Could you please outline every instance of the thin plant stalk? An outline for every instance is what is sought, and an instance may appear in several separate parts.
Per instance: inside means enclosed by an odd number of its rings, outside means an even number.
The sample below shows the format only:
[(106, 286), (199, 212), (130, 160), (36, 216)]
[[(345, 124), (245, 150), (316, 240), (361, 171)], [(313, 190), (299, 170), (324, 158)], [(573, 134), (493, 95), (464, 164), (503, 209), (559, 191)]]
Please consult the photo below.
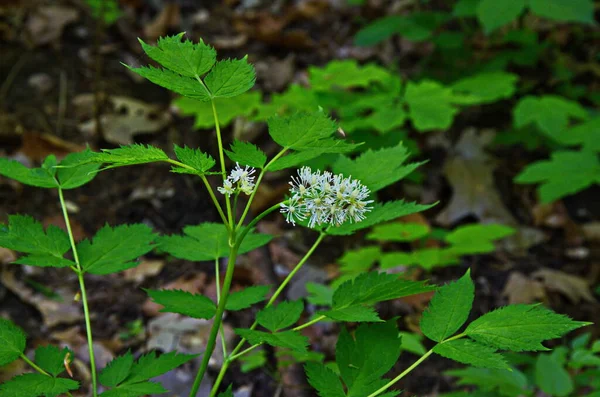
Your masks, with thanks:
[[(218, 303), (221, 299), (220, 282), (220, 273), (219, 258), (215, 259), (215, 277), (216, 281), (215, 283), (216, 287), (217, 301)], [(227, 357), (227, 351), (225, 341), (225, 335), (223, 326), (221, 323), (220, 331), (220, 335), (222, 346), (223, 353), (223, 357)]]
[(97, 397), (97, 379), (95, 357), (93, 346), (93, 340), (90, 316), (86, 291), (83, 271), (81, 266), (72, 231), (63, 192), (59, 186), (58, 190), (60, 203), (62, 209), (63, 215), (73, 254), (76, 265), (81, 295), (81, 299), (84, 311), (84, 317), (86, 328), (87, 341), (90, 360), (90, 370), (92, 381), (92, 392), (94, 397)]

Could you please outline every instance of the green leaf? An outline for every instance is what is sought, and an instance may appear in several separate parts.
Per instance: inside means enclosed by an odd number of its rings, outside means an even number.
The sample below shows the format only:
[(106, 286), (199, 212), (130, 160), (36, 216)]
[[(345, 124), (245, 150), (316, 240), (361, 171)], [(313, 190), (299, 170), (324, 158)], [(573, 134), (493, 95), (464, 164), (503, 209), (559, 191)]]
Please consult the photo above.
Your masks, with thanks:
[(103, 163), (108, 164), (104, 169), (109, 169), (124, 166), (143, 164), (157, 162), (167, 161), (170, 158), (160, 149), (151, 145), (135, 144), (125, 146), (115, 149), (104, 149), (99, 153), (95, 153), (87, 159), (83, 159), (88, 162)]
[(256, 349), (244, 355), (239, 358), (240, 362), (240, 368), (243, 373), (247, 373), (253, 370), (263, 367), (267, 362), (266, 351), (263, 349)]
[(304, 303), (300, 300), (295, 301), (285, 301), (278, 304), (267, 307), (257, 313), (256, 320), (259, 324), (271, 331), (275, 332), (281, 329), (286, 328), (296, 323), (299, 319), (304, 309)]
[(0, 366), (10, 363), (20, 357), (20, 355), (24, 352), (26, 344), (26, 336), (22, 329), (7, 319), (0, 318)]
[(477, 7), (476, 12), (478, 19), (483, 26), (485, 34), (488, 34), (500, 27), (509, 23), (517, 18), (524, 10), (526, 6), (526, 0), (481, 0)]
[(24, 253), (39, 255), (48, 255), (60, 258), (70, 249), (70, 243), (67, 234), (61, 229), (53, 225), (49, 226), (44, 233), (42, 225), (30, 216), (16, 215), (10, 215), (9, 220), (8, 229), (4, 228), (0, 228), (0, 246)]
[(201, 40), (196, 44), (188, 40), (180, 41), (185, 33), (181, 33), (177, 35), (162, 37), (158, 39), (156, 46), (151, 46), (138, 39), (143, 49), (149, 57), (168, 69), (183, 76), (190, 77), (198, 77), (204, 74), (210, 70), (214, 64), (216, 59), (216, 51), (211, 46), (207, 45)]
[(548, 350), (540, 343), (545, 340), (560, 337), (570, 331), (592, 323), (573, 321), (569, 317), (555, 313), (539, 305), (510, 305), (487, 313), (471, 323), (464, 332), (473, 339), (479, 342), (501, 349), (516, 351), (527, 351)]
[(446, 19), (445, 15), (441, 13), (429, 12), (414, 12), (406, 16), (389, 16), (378, 19), (372, 22), (358, 32), (355, 37), (354, 43), (359, 46), (372, 46), (388, 38), (397, 33), (408, 40), (417, 41), (423, 41), (429, 38), (432, 34)]
[(64, 361), (68, 353), (71, 358), (74, 357), (74, 353), (70, 349), (66, 348), (60, 349), (57, 346), (51, 345), (41, 346), (36, 348), (35, 353), (35, 363), (41, 368), (54, 377), (56, 377), (65, 371)]
[(561, 97), (550, 95), (540, 97), (528, 96), (521, 99), (513, 109), (514, 126), (521, 129), (531, 123), (535, 124), (542, 132), (553, 138), (566, 133), (565, 131), (569, 123), (569, 119), (587, 120), (589, 116), (586, 110), (576, 102)]
[(423, 337), (418, 334), (407, 332), (399, 332), (402, 339), (402, 345), (401, 347), (403, 351), (407, 351), (416, 355), (423, 356), (426, 352), (426, 350), (421, 341), (422, 341)]
[(410, 111), (409, 115), (415, 128), (420, 131), (424, 131), (436, 129), (448, 129), (452, 124), (454, 116), (459, 110), (453, 104), (456, 100), (451, 89), (443, 86), (435, 81), (428, 80), (424, 80), (418, 83), (409, 82), (406, 87), (405, 99), (408, 105)]
[(302, 352), (307, 352), (307, 347), (309, 343), (308, 338), (297, 331), (286, 331), (275, 333), (270, 333), (247, 329), (235, 329), (236, 334), (248, 340), (252, 344), (259, 344), (264, 343), (276, 347), (283, 347)]
[(220, 394), (216, 397), (234, 397), (232, 389), (232, 385), (229, 385), (225, 392), (218, 393)]
[(156, 395), (165, 393), (169, 392), (161, 384), (154, 382), (145, 381), (141, 382), (121, 385), (116, 388), (107, 391), (101, 394), (102, 397), (140, 397), (150, 395)]
[(234, 162), (256, 168), (262, 169), (266, 163), (267, 157), (265, 153), (252, 143), (235, 140), (231, 146), (231, 151), (225, 150), (228, 157)]
[(582, 145), (583, 149), (587, 151), (600, 152), (600, 117), (596, 117), (586, 122), (581, 123), (575, 126), (569, 128), (565, 132), (552, 137), (563, 145)]
[(465, 364), (483, 368), (504, 369), (511, 370), (502, 355), (497, 353), (495, 348), (484, 345), (465, 339), (459, 339), (438, 344), (433, 349), (434, 352), (449, 359)]
[(387, 382), (380, 378), (391, 369), (397, 361), (401, 350), (401, 342), (395, 322), (393, 320), (385, 323), (365, 324), (359, 326), (352, 337), (348, 331), (344, 329), (340, 334), (336, 347), (336, 361), (342, 378), (348, 389), (347, 397), (363, 397), (370, 394)]
[(363, 273), (370, 270), (381, 255), (381, 249), (377, 246), (365, 246), (355, 250), (348, 251), (339, 259), (341, 272), (347, 274), (349, 273), (354, 274)]
[(68, 154), (59, 164), (60, 167), (67, 167), (65, 168), (58, 168), (56, 173), (61, 189), (71, 189), (79, 187), (91, 181), (95, 177), (100, 164), (83, 164), (84, 161), (96, 155), (88, 149), (81, 152)]
[(55, 256), (50, 254), (32, 254), (30, 255), (24, 256), (13, 262), (13, 263), (18, 264), (41, 267), (47, 267), (62, 268), (77, 265), (73, 261), (60, 257)]
[(209, 155), (203, 152), (199, 149), (188, 148), (187, 146), (181, 147), (174, 145), (174, 150), (177, 157), (180, 162), (192, 168), (192, 169), (176, 166), (172, 167), (172, 172), (179, 173), (183, 173), (199, 175), (205, 175), (215, 164), (215, 160)]
[(304, 367), (309, 384), (315, 389), (316, 389), (320, 397), (345, 397), (346, 395), (344, 391), (343, 386), (337, 374), (331, 370), (331, 369), (320, 363), (309, 362), (304, 365)]
[(125, 354), (114, 358), (99, 374), (99, 380), (102, 385), (109, 387), (115, 387), (126, 379), (129, 375), (134, 361), (133, 356), (129, 350)]
[[(57, 188), (58, 184), (54, 177), (56, 170), (51, 167), (56, 164), (46, 163), (48, 167), (33, 168), (29, 168), (15, 160), (10, 160), (0, 156), (0, 175), (10, 178), (27, 185), (44, 188)], [(51, 159), (56, 162), (55, 156), (51, 156), (45, 160)]]
[(455, 334), (467, 319), (473, 303), (474, 295), (474, 285), (470, 276), (470, 270), (465, 275), (455, 282), (446, 285), (438, 289), (438, 290), (431, 300), (428, 309), (423, 313), (420, 324), (422, 332), (429, 338), (437, 342), (440, 342)]
[[(262, 94), (257, 91), (250, 91), (233, 98), (215, 98), (214, 101), (218, 114), (218, 118), (221, 128), (229, 125), (232, 121), (238, 117), (248, 117), (252, 115), (263, 107), (262, 100)], [(195, 120), (194, 127), (198, 129), (206, 129), (214, 127), (215, 123), (212, 106), (212, 102), (204, 102), (185, 97), (180, 97), (173, 102), (179, 109), (183, 115), (191, 115), (195, 116)]]
[[(195, 226), (186, 226), (184, 229), (185, 236), (162, 236), (158, 238), (158, 245), (160, 249), (178, 258), (195, 261), (207, 261), (229, 256), (230, 251), (227, 229), (223, 224), (215, 223), (205, 223)], [(243, 254), (266, 244), (273, 238), (269, 235), (249, 232), (240, 246), (238, 254)]]
[(453, 91), (474, 97), (473, 103), (488, 103), (512, 97), (516, 90), (516, 84), (518, 80), (518, 75), (505, 72), (485, 72), (476, 75), (461, 79), (452, 85)]
[(212, 300), (205, 296), (197, 294), (193, 294), (182, 290), (159, 290), (145, 289), (146, 292), (154, 302), (164, 306), (159, 312), (165, 312), (178, 313), (189, 317), (201, 319), (210, 319), (215, 315), (216, 309), (216, 305)]
[(380, 263), (382, 269), (389, 269), (400, 265), (405, 266), (416, 265), (428, 270), (438, 266), (443, 266), (457, 263), (457, 256), (459, 255), (450, 248), (442, 248), (434, 247), (432, 248), (426, 248), (415, 250), (409, 253), (399, 252), (391, 252), (382, 255)]
[(319, 314), (324, 315), (330, 319), (335, 321), (346, 322), (379, 322), (383, 321), (379, 316), (376, 310), (371, 306), (354, 305), (347, 307), (343, 307), (329, 310), (324, 312), (320, 312)]
[(361, 65), (354, 59), (348, 59), (346, 60), (333, 60), (329, 62), (323, 67), (310, 66), (308, 70), (311, 88), (320, 91), (328, 91), (333, 87), (345, 88), (354, 87), (367, 87), (373, 83), (384, 83), (390, 76), (390, 72), (384, 68), (372, 63)]
[(456, 17), (476, 17), (476, 12), (477, 6), (481, 0), (459, 0), (455, 3), (452, 14)]
[(157, 237), (148, 226), (144, 224), (134, 224), (132, 225), (121, 225), (113, 228), (107, 225), (97, 232), (92, 241), (85, 240), (77, 244), (77, 248), (81, 265), (84, 271), (94, 274), (103, 275), (121, 271), (136, 266), (136, 259), (141, 256), (149, 252), (153, 247), (152, 242)]
[(574, 390), (574, 385), (571, 376), (562, 363), (557, 358), (555, 354), (539, 354), (535, 363), (535, 382), (544, 393), (551, 396), (565, 397), (571, 394)]
[(493, 243), (494, 240), (501, 239), (514, 234), (516, 230), (510, 227), (498, 224), (473, 224), (459, 227), (445, 236), (445, 241), (452, 244), (452, 249), (458, 253), (463, 254), (472, 254), (492, 252), (496, 249)]
[(333, 292), (332, 288), (326, 285), (312, 282), (308, 282), (305, 286), (308, 294), (307, 301), (314, 305), (329, 306), (332, 304)]
[(397, 27), (402, 20), (402, 17), (395, 15), (380, 18), (368, 24), (357, 32), (354, 38), (354, 44), (358, 46), (362, 46), (366, 47), (375, 45), (397, 33)]
[(20, 375), (5, 382), (0, 385), (0, 396), (5, 397), (37, 397), (41, 396), (50, 397), (57, 397), (71, 390), (75, 390), (79, 388), (79, 382), (70, 379), (60, 378), (56, 378), (37, 373), (27, 373), (29, 374)]
[(128, 376), (123, 383), (129, 385), (138, 382), (147, 380), (156, 377), (174, 369), (195, 358), (199, 355), (195, 354), (180, 354), (174, 351), (163, 354), (157, 357), (155, 352), (153, 351), (142, 356), (134, 363)]
[(526, 167), (514, 180), (517, 183), (525, 184), (540, 183), (539, 192), (542, 203), (548, 203), (585, 189), (591, 185), (600, 183), (600, 161), (596, 153), (585, 151), (558, 151), (552, 153), (550, 160), (536, 162)]
[(231, 292), (227, 299), (226, 306), (226, 310), (235, 311), (248, 308), (257, 303), (264, 301), (269, 293), (271, 287), (267, 285), (258, 285), (245, 288), (239, 291)]
[(223, 97), (235, 97), (247, 91), (254, 86), (256, 75), (253, 65), (249, 64), (246, 56), (242, 59), (234, 59), (224, 60), (217, 62), (208, 75), (205, 77), (204, 82), (210, 91), (212, 98)]
[(566, 22), (579, 22), (583, 23), (594, 24), (594, 2), (591, 0), (571, 0), (567, 1), (559, 0), (529, 0), (529, 5), (532, 11), (536, 14), (543, 17), (557, 21)]
[(395, 222), (392, 223), (375, 226), (367, 236), (368, 240), (386, 241), (393, 242), (412, 242), (427, 236), (430, 232), (429, 226), (425, 224), (415, 223), (403, 223)]
[(355, 231), (370, 227), (375, 225), (381, 223), (411, 214), (424, 211), (436, 205), (436, 203), (428, 205), (422, 205), (414, 203), (408, 203), (402, 200), (401, 200), (384, 203), (385, 204), (376, 203), (371, 211), (366, 214), (366, 219), (357, 223), (346, 223), (341, 226), (328, 228), (327, 234), (332, 235), (349, 235), (354, 233)]
[(203, 85), (194, 78), (186, 77), (165, 69), (151, 67), (144, 67), (134, 68), (127, 65), (124, 65), (130, 70), (158, 85), (181, 95), (201, 101), (208, 101), (211, 99), (211, 95)]
[(410, 154), (401, 141), (397, 146), (379, 149), (380, 150), (368, 150), (355, 159), (351, 159), (344, 156), (339, 156), (338, 160), (333, 164), (333, 172), (351, 176), (355, 179), (359, 180), (373, 192), (380, 190), (402, 179), (413, 171), (425, 162), (404, 164), (410, 155)]
[[(511, 371), (503, 369), (498, 369), (476, 368), (471, 367), (463, 369), (455, 370), (445, 372), (449, 375), (460, 377), (457, 384), (462, 385), (475, 385), (484, 391), (498, 390), (499, 394), (503, 396), (511, 396), (528, 395), (528, 381), (526, 376), (521, 372), (515, 369)], [(492, 395), (496, 396), (499, 395), (495, 393)]]

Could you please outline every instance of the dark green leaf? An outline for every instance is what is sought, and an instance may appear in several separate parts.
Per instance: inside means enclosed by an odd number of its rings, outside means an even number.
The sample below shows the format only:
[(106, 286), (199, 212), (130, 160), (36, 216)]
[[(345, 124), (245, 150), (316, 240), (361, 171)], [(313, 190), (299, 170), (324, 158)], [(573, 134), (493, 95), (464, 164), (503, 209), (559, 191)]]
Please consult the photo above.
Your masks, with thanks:
[(309, 342), (307, 337), (302, 335), (296, 331), (286, 331), (275, 333), (270, 333), (247, 329), (235, 329), (236, 333), (243, 338), (247, 339), (252, 344), (258, 344), (265, 343), (272, 346), (289, 348), (290, 349), (301, 352), (306, 352)]
[(193, 174), (198, 175), (205, 175), (215, 164), (215, 160), (209, 155), (203, 152), (199, 149), (188, 148), (187, 146), (181, 147), (174, 145), (174, 150), (176, 155), (180, 162), (192, 168), (193, 169), (175, 166), (172, 168), (172, 172)]
[(215, 98), (220, 97), (235, 97), (247, 91), (252, 88), (255, 82), (256, 76), (255, 70), (253, 66), (247, 62), (247, 56), (242, 59), (230, 59), (217, 62), (210, 72), (205, 78), (204, 81), (211, 93), (211, 97)]
[(36, 348), (35, 353), (35, 363), (45, 371), (55, 377), (56, 377), (65, 371), (64, 361), (68, 353), (72, 359), (75, 355), (70, 349), (66, 348), (60, 349), (53, 345), (48, 345), (46, 346), (41, 346)]
[(153, 378), (172, 370), (197, 357), (199, 355), (193, 354), (179, 354), (174, 351), (167, 353), (165, 353), (157, 357), (154, 351), (140, 357), (133, 365), (131, 369), (130, 374), (123, 383), (123, 385), (128, 385)]
[(135, 68), (125, 65), (127, 67), (133, 72), (138, 74), (156, 84), (184, 96), (202, 101), (209, 101), (211, 97), (206, 88), (195, 79), (183, 76), (165, 69), (151, 67), (145, 67)]
[(231, 292), (227, 299), (226, 306), (226, 310), (235, 311), (248, 308), (257, 303), (264, 301), (270, 290), (270, 286), (266, 285), (259, 285), (245, 288), (239, 291)]
[(477, 7), (476, 12), (477, 16), (483, 27), (486, 34), (488, 34), (500, 27), (516, 19), (524, 10), (526, 6), (526, 0), (481, 0)]
[(0, 396), (5, 397), (38, 397), (42, 396), (49, 397), (57, 397), (69, 391), (79, 389), (79, 382), (70, 379), (60, 378), (56, 378), (37, 373), (29, 373), (15, 377), (8, 381), (0, 384)]
[(129, 350), (125, 354), (114, 358), (99, 374), (99, 380), (102, 385), (109, 387), (115, 387), (126, 379), (130, 372), (134, 361), (133, 356)]
[(496, 353), (496, 349), (491, 347), (474, 342), (467, 339), (459, 339), (438, 344), (433, 349), (434, 352), (444, 357), (461, 363), (483, 368), (502, 369), (510, 370), (510, 368), (501, 354)]
[(10, 160), (0, 156), (0, 175), (2, 175), (20, 182), (27, 185), (45, 188), (56, 188), (59, 186), (54, 177), (56, 169), (51, 167), (56, 164), (56, 158), (52, 156), (47, 159), (53, 160), (54, 164), (47, 162), (47, 167), (35, 168), (28, 168), (19, 162), (14, 160)]
[(168, 392), (161, 384), (153, 382), (146, 381), (129, 384), (129, 383), (121, 385), (118, 387), (105, 392), (100, 395), (103, 397), (140, 397), (150, 395), (155, 395), (162, 394)]
[(214, 302), (206, 296), (195, 294), (180, 290), (159, 290), (145, 289), (146, 292), (154, 302), (164, 306), (159, 312), (167, 312), (183, 314), (189, 317), (201, 319), (211, 319), (215, 314), (216, 310), (216, 306)]
[(8, 229), (0, 228), (0, 246), (24, 253), (39, 255), (48, 255), (60, 258), (69, 250), (70, 246), (68, 235), (61, 229), (52, 225), (47, 228), (45, 233), (41, 224), (29, 216), (15, 215), (10, 215), (9, 220)]
[(266, 162), (267, 158), (265, 153), (252, 143), (235, 140), (231, 146), (231, 151), (225, 150), (225, 152), (230, 159), (235, 162), (252, 167), (262, 169)]
[(261, 310), (256, 317), (256, 321), (261, 325), (271, 331), (275, 332), (281, 329), (286, 328), (296, 323), (299, 319), (304, 309), (303, 303), (300, 299), (296, 301), (285, 301), (276, 305), (272, 305)]
[(0, 366), (10, 363), (20, 357), (20, 355), (24, 352), (26, 344), (26, 336), (22, 329), (7, 319), (0, 318)]
[(320, 397), (345, 397), (346, 395), (344, 391), (343, 386), (337, 374), (323, 364), (319, 363), (309, 362), (304, 367), (309, 384), (316, 389)]
[(71, 189), (79, 187), (91, 181), (96, 175), (100, 164), (83, 164), (84, 160), (91, 158), (95, 154), (88, 149), (82, 152), (72, 153), (66, 156), (60, 163), (60, 167), (67, 167), (57, 169), (56, 175), (62, 189)]

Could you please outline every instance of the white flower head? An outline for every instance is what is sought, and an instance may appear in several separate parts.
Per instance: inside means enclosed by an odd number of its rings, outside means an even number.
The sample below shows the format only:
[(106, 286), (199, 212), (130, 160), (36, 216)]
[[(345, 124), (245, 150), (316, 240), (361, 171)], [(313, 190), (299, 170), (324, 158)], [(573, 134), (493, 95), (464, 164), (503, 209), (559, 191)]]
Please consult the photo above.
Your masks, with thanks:
[(219, 187), (217, 188), (219, 192), (227, 196), (231, 196), (232, 194), (242, 192), (247, 195), (251, 195), (255, 187), (254, 177), (255, 169), (246, 165), (243, 169), (237, 162), (236, 167), (232, 170), (227, 178), (223, 183), (223, 187)]
[(235, 188), (234, 190), (233, 183), (228, 179), (226, 179), (223, 183), (223, 187), (218, 187), (217, 189), (220, 193), (229, 197), (230, 196), (234, 193), (235, 193)]

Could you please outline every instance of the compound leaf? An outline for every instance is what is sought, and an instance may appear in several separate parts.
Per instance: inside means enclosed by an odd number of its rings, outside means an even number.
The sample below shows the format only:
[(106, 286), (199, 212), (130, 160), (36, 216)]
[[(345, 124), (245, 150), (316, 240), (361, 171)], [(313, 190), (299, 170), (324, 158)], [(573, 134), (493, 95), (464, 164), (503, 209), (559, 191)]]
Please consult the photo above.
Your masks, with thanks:
[(304, 309), (303, 303), (300, 299), (296, 301), (285, 301), (276, 305), (272, 305), (263, 309), (257, 314), (256, 319), (259, 324), (271, 331), (275, 332), (281, 329), (286, 328), (296, 323), (299, 319)]
[(61, 229), (53, 225), (49, 226), (45, 233), (41, 224), (30, 216), (16, 215), (10, 215), (8, 228), (0, 228), (0, 246), (24, 253), (40, 255), (46, 255), (61, 258), (70, 249), (70, 243), (67, 234)]
[(565, 368), (564, 363), (558, 358), (556, 354), (539, 354), (535, 363), (535, 382), (544, 393), (551, 396), (565, 397), (570, 395), (574, 390), (573, 380), (570, 374)]
[(404, 223), (394, 222), (391, 223), (375, 226), (367, 236), (367, 239), (381, 241), (412, 242), (425, 237), (430, 234), (430, 226), (418, 223)]
[(470, 276), (470, 270), (465, 275), (455, 282), (446, 285), (438, 289), (438, 290), (431, 300), (428, 309), (423, 313), (420, 324), (422, 332), (429, 338), (437, 342), (440, 342), (453, 335), (466, 321), (470, 312), (474, 298), (474, 285)]
[(503, 369), (511, 370), (509, 366), (502, 355), (496, 352), (495, 348), (488, 346), (466, 339), (459, 339), (438, 344), (433, 349), (434, 352), (442, 356), (464, 364), (482, 368)]
[(133, 356), (129, 350), (123, 355), (119, 356), (110, 361), (104, 369), (99, 373), (99, 380), (102, 385), (109, 387), (115, 387), (126, 379), (130, 372), (134, 361)]
[(477, 7), (476, 12), (477, 17), (482, 25), (486, 34), (488, 34), (500, 27), (516, 19), (524, 10), (526, 6), (526, 0), (481, 0)]
[[(487, 392), (480, 397), (497, 395), (508, 396), (514, 396), (528, 394), (528, 388), (529, 380), (523, 373), (516, 369), (510, 371), (503, 369), (495, 369), (468, 367), (463, 369), (446, 371), (446, 374), (459, 377), (457, 384), (462, 385), (476, 385), (482, 390)], [(498, 391), (492, 393), (491, 390)]]
[(256, 73), (253, 65), (248, 64), (247, 56), (242, 59), (235, 59), (223, 60), (216, 63), (210, 72), (205, 78), (204, 81), (211, 93), (211, 98), (226, 97), (235, 97), (249, 90), (254, 85), (256, 77)]
[(24, 352), (26, 344), (26, 336), (22, 329), (7, 319), (0, 318), (0, 366), (10, 363), (20, 357), (20, 355)]
[(77, 248), (81, 265), (84, 271), (94, 274), (103, 275), (121, 271), (136, 266), (136, 259), (153, 249), (152, 241), (157, 237), (146, 224), (134, 224), (132, 225), (121, 225), (113, 228), (107, 225), (102, 228), (97, 232), (92, 241), (86, 239), (78, 244)]
[(42, 396), (49, 397), (57, 397), (71, 390), (75, 390), (79, 388), (79, 382), (69, 379), (57, 378), (37, 373), (29, 373), (15, 377), (10, 380), (5, 382), (0, 385), (0, 395), (3, 397), (38, 397)]
[(158, 290), (146, 289), (147, 294), (151, 297), (154, 302), (164, 306), (159, 312), (167, 312), (183, 314), (189, 317), (201, 319), (210, 319), (215, 315), (216, 309), (215, 303), (210, 299), (203, 295), (194, 294), (181, 290)]
[(108, 165), (103, 169), (109, 169), (124, 166), (143, 164), (155, 162), (160, 162), (169, 160), (169, 157), (160, 149), (151, 145), (133, 144), (114, 149), (102, 149), (102, 151), (94, 154), (85, 160), (86, 162), (103, 163)]
[(159, 38), (156, 46), (149, 45), (138, 39), (143, 49), (148, 56), (166, 68), (180, 75), (193, 78), (204, 74), (210, 70), (216, 61), (216, 50), (201, 40), (195, 44), (188, 40), (181, 40), (185, 33), (181, 33), (176, 35), (163, 37)]
[(262, 169), (265, 165), (267, 158), (266, 154), (255, 145), (251, 143), (235, 140), (231, 146), (231, 151), (225, 150), (226, 154), (232, 161), (252, 167)]
[(176, 155), (180, 162), (193, 169), (177, 166), (173, 166), (171, 172), (200, 175), (204, 175), (215, 165), (215, 161), (213, 157), (203, 152), (199, 149), (188, 148), (187, 146), (181, 147), (174, 145), (174, 150)]
[[(228, 126), (232, 121), (238, 117), (249, 117), (261, 109), (265, 106), (262, 102), (262, 94), (257, 91), (250, 91), (233, 98), (215, 98), (214, 103), (218, 113), (218, 120), (221, 127)], [(191, 115), (195, 117), (194, 127), (198, 129), (207, 129), (215, 126), (215, 121), (211, 102), (204, 102), (184, 97), (180, 97), (173, 102), (179, 109), (182, 115)]]
[(345, 397), (346, 395), (344, 391), (343, 386), (337, 374), (321, 363), (309, 362), (304, 365), (304, 367), (309, 384), (315, 389), (316, 389), (320, 397)]
[(247, 329), (235, 329), (236, 333), (243, 338), (247, 339), (252, 344), (258, 344), (265, 343), (272, 346), (288, 348), (303, 353), (307, 352), (307, 347), (309, 343), (308, 338), (297, 331), (286, 331), (275, 333), (270, 333)]
[(202, 101), (208, 101), (211, 99), (211, 95), (207, 90), (204, 85), (200, 84), (196, 79), (188, 77), (182, 76), (167, 69), (155, 68), (151, 66), (135, 68), (127, 65), (123, 65), (133, 72), (138, 74), (156, 84), (186, 97)]
[(66, 348), (60, 349), (57, 346), (51, 345), (36, 347), (35, 354), (35, 363), (45, 371), (55, 377), (56, 377), (65, 371), (64, 361), (68, 353), (72, 359), (75, 355), (70, 349)]
[(121, 385), (129, 385), (156, 377), (174, 369), (195, 358), (199, 355), (195, 354), (180, 354), (174, 351), (163, 354), (157, 357), (155, 352), (153, 351), (142, 356), (133, 364), (129, 375)]
[(264, 301), (270, 290), (270, 286), (266, 285), (258, 285), (245, 288), (239, 291), (231, 292), (227, 299), (226, 306), (226, 310), (235, 311), (245, 309), (250, 307), (254, 304)]
[(469, 324), (464, 333), (477, 341), (499, 349), (503, 349), (515, 351), (527, 351), (548, 350), (540, 343), (545, 340), (559, 337), (570, 331), (592, 323), (574, 321), (567, 316), (561, 315), (539, 305), (510, 305), (485, 314)]

